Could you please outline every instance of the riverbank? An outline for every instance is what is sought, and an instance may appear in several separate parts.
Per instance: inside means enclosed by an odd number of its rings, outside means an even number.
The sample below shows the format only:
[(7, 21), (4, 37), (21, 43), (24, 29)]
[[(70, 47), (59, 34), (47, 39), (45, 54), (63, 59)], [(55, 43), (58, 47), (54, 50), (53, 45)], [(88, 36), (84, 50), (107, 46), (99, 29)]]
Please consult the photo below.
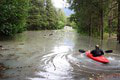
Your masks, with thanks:
[(108, 33), (104, 33), (104, 39), (116, 39), (117, 41), (117, 34), (113, 34), (109, 35)]

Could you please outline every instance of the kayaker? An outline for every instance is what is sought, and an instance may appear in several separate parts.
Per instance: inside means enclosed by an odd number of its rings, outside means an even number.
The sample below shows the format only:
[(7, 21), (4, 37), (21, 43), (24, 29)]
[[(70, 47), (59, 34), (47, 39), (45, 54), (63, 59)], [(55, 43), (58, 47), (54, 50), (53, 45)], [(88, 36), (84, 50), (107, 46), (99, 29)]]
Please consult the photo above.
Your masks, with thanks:
[(104, 54), (103, 50), (99, 49), (99, 45), (96, 45), (94, 50), (91, 51), (91, 54), (95, 57), (99, 56), (104, 55)]

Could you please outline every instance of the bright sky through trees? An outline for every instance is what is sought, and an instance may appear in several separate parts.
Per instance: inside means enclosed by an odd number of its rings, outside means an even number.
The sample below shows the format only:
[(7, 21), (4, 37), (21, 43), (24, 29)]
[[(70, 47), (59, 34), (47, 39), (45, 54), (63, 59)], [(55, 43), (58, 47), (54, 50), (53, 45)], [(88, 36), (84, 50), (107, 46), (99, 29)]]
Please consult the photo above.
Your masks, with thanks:
[(72, 11), (69, 9), (68, 10), (69, 4), (68, 5), (67, 0), (52, 0), (54, 6), (57, 8), (63, 9), (66, 15), (67, 16), (69, 16), (74, 12)]
[(52, 0), (53, 4), (56, 8), (63, 8), (68, 7), (68, 3), (66, 3), (66, 0)]

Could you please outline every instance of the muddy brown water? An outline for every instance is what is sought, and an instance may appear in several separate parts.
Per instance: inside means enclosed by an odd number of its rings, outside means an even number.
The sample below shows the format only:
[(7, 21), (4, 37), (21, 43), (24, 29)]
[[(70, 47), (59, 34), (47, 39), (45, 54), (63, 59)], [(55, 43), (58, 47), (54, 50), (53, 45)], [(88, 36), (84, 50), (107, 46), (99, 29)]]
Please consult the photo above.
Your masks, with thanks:
[[(3, 75), (0, 79), (1, 80), (120, 80), (120, 45), (118, 44), (117, 43), (115, 39), (111, 39), (102, 41), (86, 36), (82, 36), (76, 33), (74, 30), (70, 29), (66, 29), (62, 30), (55, 30), (35, 31), (27, 31), (21, 34), (16, 35), (16, 37), (12, 39), (7, 40), (3, 38), (1, 38), (0, 45), (2, 45), (4, 49), (0, 51), (0, 63), (3, 63), (8, 69), (1, 71), (0, 72), (1, 75)], [(115, 51), (113, 53), (105, 54), (106, 58), (110, 59), (110, 64), (103, 64), (92, 60), (86, 57), (84, 53), (79, 53), (78, 50), (81, 49), (89, 50), (94, 49), (95, 44), (99, 44), (103, 50), (112, 49)]]

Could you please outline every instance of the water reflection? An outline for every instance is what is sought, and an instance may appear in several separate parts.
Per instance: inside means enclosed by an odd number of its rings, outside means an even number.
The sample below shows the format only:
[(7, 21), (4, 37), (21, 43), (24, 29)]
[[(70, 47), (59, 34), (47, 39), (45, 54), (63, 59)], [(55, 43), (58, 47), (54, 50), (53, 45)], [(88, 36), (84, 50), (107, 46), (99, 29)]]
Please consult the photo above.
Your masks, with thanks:
[[(120, 45), (117, 44), (115, 40), (105, 40), (101, 42), (100, 40), (92, 38), (92, 37), (85, 36), (81, 36), (74, 31), (70, 29), (69, 31), (64, 30), (56, 31), (57, 30), (50, 31), (48, 30), (44, 31), (40, 31), (34, 32), (36, 31), (30, 31), (23, 33), (25, 35), (22, 35), (22, 41), (19, 36), (16, 39), (8, 41), (0, 41), (0, 45), (1, 43), (5, 49), (6, 48), (9, 50), (0, 51), (0, 52), (3, 56), (4, 57), (0, 57), (0, 62), (4, 62), (4, 64), (10, 68), (2, 73), (7, 76), (6, 77), (0, 80), (110, 80), (108, 79), (114, 80), (114, 76), (118, 78), (115, 79), (120, 79), (120, 49)], [(92, 50), (96, 44), (102, 45), (101, 46), (101, 48), (105, 50), (109, 49), (113, 49), (114, 53), (104, 55), (110, 60), (110, 64), (104, 64), (94, 61), (90, 59), (83, 53), (79, 53), (78, 51), (79, 49)]]
[[(42, 72), (41, 71), (36, 73), (36, 75), (38, 75), (48, 79), (55, 80), (61, 80), (70, 79), (73, 77), (71, 76), (70, 78), (70, 73), (69, 73), (71, 69), (72, 68), (70, 64), (66, 58), (66, 55), (68, 55), (69, 50), (73, 49), (69, 46), (57, 46), (59, 47), (54, 47), (53, 52), (52, 50), (53, 53), (43, 56), (42, 60), (40, 60), (44, 62), (43, 67), (43, 69), (46, 71)], [(36, 78), (31, 78), (31, 80), (35, 80), (34, 79), (36, 80)], [(40, 66), (41, 68), (41, 65)]]
[(74, 46), (67, 46), (61, 45), (63, 46), (54, 47), (53, 51), (56, 53), (61, 53), (66, 52), (66, 54), (69, 50), (73, 51), (72, 50)]

